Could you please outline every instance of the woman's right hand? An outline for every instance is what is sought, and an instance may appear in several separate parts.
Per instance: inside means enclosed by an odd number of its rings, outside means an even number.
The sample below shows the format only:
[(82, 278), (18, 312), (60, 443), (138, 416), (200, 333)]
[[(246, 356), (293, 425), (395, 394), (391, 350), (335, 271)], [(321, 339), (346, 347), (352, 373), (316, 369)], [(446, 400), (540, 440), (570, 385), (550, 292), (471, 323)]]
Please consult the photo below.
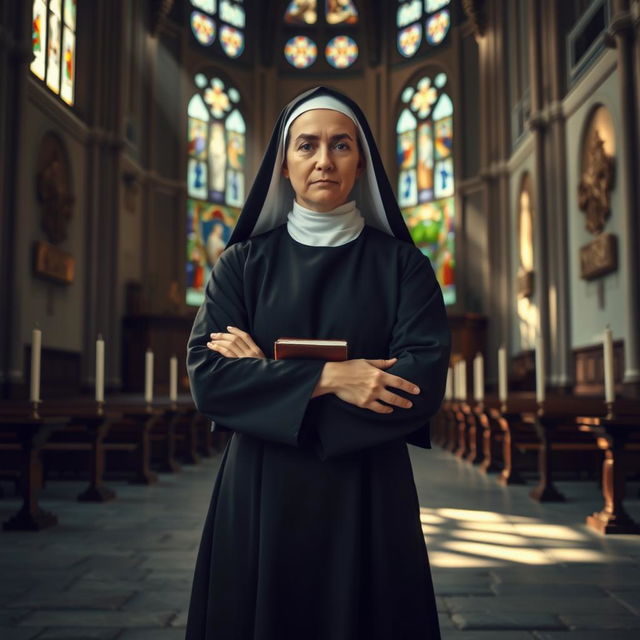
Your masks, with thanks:
[(368, 409), (377, 413), (391, 413), (397, 407), (407, 409), (413, 406), (411, 401), (387, 389), (389, 387), (401, 390), (416, 395), (420, 393), (419, 387), (407, 380), (384, 371), (396, 362), (397, 358), (386, 360), (376, 360), (360, 359), (326, 363), (312, 396), (316, 397), (328, 393), (333, 393), (342, 400), (359, 407)]

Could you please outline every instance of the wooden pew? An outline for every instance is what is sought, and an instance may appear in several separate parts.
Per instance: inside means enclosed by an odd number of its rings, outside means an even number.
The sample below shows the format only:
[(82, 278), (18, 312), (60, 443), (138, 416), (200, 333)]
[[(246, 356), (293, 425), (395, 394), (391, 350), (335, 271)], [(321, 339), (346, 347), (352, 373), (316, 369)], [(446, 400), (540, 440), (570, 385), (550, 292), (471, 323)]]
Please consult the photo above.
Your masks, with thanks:
[[(602, 475), (602, 490), (604, 502), (603, 509), (587, 517), (586, 521), (589, 527), (603, 534), (640, 534), (640, 527), (627, 513), (623, 504), (625, 493), (628, 451), (627, 447), (640, 450), (640, 438), (633, 443), (632, 439), (640, 437), (640, 413), (626, 415), (619, 413), (615, 409), (602, 416), (580, 416), (576, 418), (576, 423), (597, 438), (597, 444), (605, 453)], [(622, 406), (619, 411), (624, 410)]]
[(42, 470), (41, 449), (56, 430), (63, 429), (67, 423), (67, 419), (58, 417), (33, 417), (26, 412), (21, 416), (0, 416), (0, 444), (13, 443), (16, 439), (20, 448), (20, 466), (23, 503), (20, 509), (8, 520), (3, 523), (3, 530), (29, 530), (36, 531), (57, 524), (57, 516), (40, 508), (38, 498), (42, 484)]

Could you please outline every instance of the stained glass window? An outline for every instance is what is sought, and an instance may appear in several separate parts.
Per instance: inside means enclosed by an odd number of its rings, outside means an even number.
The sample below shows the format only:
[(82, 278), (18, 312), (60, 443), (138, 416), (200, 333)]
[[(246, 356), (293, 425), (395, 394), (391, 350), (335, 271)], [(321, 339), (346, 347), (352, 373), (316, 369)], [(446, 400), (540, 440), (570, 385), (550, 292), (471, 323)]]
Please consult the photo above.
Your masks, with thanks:
[(413, 57), (419, 50), (424, 40), (429, 46), (436, 46), (442, 43), (448, 34), (451, 23), (450, 9), (446, 8), (450, 4), (450, 0), (398, 0), (398, 4), (396, 16), (397, 38), (397, 49), (402, 56), (408, 58)]
[(45, 82), (47, 87), (56, 94), (60, 95), (63, 101), (70, 105), (74, 104), (75, 74), (76, 22), (76, 0), (34, 0), (32, 7), (32, 44), (33, 60), (30, 66), (32, 73)]
[(299, 69), (303, 69), (307, 68), (313, 64), (317, 57), (317, 47), (314, 41), (305, 36), (295, 36), (286, 43), (284, 52), (286, 60), (293, 66)]
[(355, 40), (347, 36), (337, 36), (330, 40), (327, 45), (325, 53), (327, 60), (334, 68), (343, 69), (352, 65), (358, 57), (358, 47)]
[(407, 86), (401, 93), (401, 108), (396, 124), (396, 159), (398, 170), (397, 196), (400, 207), (414, 241), (421, 251), (430, 258), (441, 286), (446, 304), (454, 304), (456, 300), (455, 275), (455, 191), (453, 149), (453, 104), (448, 94), (448, 78), (444, 72), (423, 76), (417, 83)]
[(359, 51), (356, 39), (359, 15), (355, 0), (290, 0), (286, 5), (284, 16), (286, 39), (284, 46), (284, 58), (292, 66), (298, 69), (306, 69), (315, 64), (318, 57), (318, 43), (325, 43), (324, 48), (326, 62), (334, 69), (342, 70), (350, 67), (358, 60)]
[(211, 47), (217, 39), (222, 50), (229, 58), (237, 58), (242, 55), (245, 48), (245, 37), (244, 30), (246, 26), (246, 13), (242, 0), (190, 0), (191, 5), (190, 22), (193, 35), (197, 43), (205, 47)]
[(235, 224), (245, 196), (246, 124), (241, 112), (241, 97), (237, 89), (217, 77), (210, 78), (203, 73), (197, 73), (194, 79), (196, 90), (188, 105), (187, 141), (188, 145), (187, 174), (187, 221), (186, 302), (190, 305), (200, 305), (204, 299), (204, 289), (209, 273), (226, 245)]

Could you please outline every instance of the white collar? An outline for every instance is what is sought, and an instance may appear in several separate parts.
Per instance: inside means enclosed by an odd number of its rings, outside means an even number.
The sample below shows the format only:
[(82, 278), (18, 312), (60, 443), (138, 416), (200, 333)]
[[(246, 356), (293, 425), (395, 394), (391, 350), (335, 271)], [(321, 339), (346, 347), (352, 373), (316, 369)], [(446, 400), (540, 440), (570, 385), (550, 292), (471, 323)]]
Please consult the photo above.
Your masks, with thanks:
[(350, 201), (329, 212), (318, 212), (303, 207), (294, 200), (292, 210), (288, 213), (287, 230), (290, 236), (298, 242), (309, 246), (328, 247), (341, 246), (357, 238), (360, 234), (364, 226), (364, 219), (357, 208), (355, 200)]

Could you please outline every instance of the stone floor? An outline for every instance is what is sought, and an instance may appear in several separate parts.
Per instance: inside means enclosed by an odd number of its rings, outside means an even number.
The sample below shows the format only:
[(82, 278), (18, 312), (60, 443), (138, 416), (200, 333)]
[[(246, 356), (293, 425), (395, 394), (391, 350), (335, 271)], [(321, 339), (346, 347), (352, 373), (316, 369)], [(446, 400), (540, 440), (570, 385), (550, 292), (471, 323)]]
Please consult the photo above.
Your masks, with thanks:
[[(559, 485), (570, 500), (565, 504), (539, 505), (528, 499), (528, 487), (499, 487), (493, 477), (488, 477), (440, 450), (426, 451), (411, 448), (421, 505), (423, 528), (428, 541), (444, 640), (627, 640), (640, 638), (640, 536), (602, 537), (585, 528), (584, 515), (602, 506), (597, 489), (592, 483), (566, 482)], [(37, 533), (0, 532), (0, 639), (5, 640), (55, 639), (182, 640), (192, 572), (200, 532), (217, 466), (216, 459), (186, 468), (178, 475), (161, 474), (159, 484), (149, 487), (111, 483), (118, 493), (117, 501), (105, 504), (79, 504), (73, 499), (83, 484), (69, 481), (49, 483), (42, 495), (42, 506), (58, 513), (60, 525)], [(640, 521), (638, 484), (629, 486), (629, 512)], [(15, 498), (0, 499), (0, 522), (19, 506)]]

